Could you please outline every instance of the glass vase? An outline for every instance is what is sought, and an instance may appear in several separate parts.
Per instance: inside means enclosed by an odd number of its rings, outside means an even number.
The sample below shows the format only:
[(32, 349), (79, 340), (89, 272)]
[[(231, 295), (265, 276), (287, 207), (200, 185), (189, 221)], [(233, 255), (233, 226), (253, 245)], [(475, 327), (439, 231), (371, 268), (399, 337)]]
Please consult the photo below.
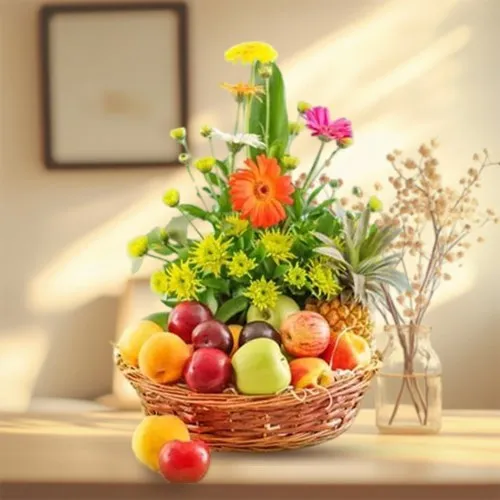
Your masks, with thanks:
[(442, 369), (440, 360), (431, 343), (430, 336), (431, 330), (428, 326), (414, 325), (402, 325), (398, 326), (386, 326), (385, 331), (389, 337), (389, 341), (383, 353), (383, 364), (376, 378), (376, 423), (380, 432), (398, 434), (429, 434), (438, 433), (441, 427), (442, 411)]

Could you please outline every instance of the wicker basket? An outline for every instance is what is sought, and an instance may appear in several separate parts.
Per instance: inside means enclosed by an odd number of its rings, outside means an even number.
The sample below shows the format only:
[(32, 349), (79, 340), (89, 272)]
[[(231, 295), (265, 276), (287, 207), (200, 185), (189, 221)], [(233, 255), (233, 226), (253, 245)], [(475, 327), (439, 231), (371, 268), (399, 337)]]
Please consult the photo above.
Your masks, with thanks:
[(136, 368), (126, 366), (118, 356), (116, 360), (119, 369), (137, 391), (146, 415), (173, 413), (182, 419), (187, 425), (191, 434), (210, 444), (212, 449), (221, 451), (266, 452), (294, 449), (315, 445), (334, 438), (346, 431), (352, 424), (359, 408), (359, 404), (379, 366), (379, 356), (375, 355), (369, 367), (352, 372), (337, 373), (334, 383), (329, 387), (294, 391), (290, 389), (276, 396), (245, 396), (229, 391), (219, 394), (200, 394), (192, 392), (185, 385), (160, 385), (149, 380)]

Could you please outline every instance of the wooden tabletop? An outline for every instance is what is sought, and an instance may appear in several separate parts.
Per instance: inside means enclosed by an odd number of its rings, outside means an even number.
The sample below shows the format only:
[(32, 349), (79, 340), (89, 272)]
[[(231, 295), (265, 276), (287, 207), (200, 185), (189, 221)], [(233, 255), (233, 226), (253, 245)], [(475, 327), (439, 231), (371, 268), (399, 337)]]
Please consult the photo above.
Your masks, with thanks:
[(366, 410), (360, 413), (354, 425), (347, 433), (323, 445), (296, 451), (267, 454), (217, 453), (213, 455), (211, 467), (205, 479), (197, 485), (170, 485), (135, 461), (130, 446), (131, 434), (141, 417), (138, 413), (94, 413), (79, 415), (0, 414), (0, 498), (116, 498), (172, 498), (169, 493), (179, 492), (183, 499), (194, 498), (202, 491), (205, 499), (237, 495), (239, 499), (286, 494), (287, 499), (308, 497), (345, 499), (342, 495), (348, 495), (350, 499), (379, 498), (433, 498), (433, 494), (446, 498), (500, 499), (500, 412), (449, 412), (445, 416), (442, 433), (435, 436), (395, 436), (378, 434), (374, 422), (374, 412)]

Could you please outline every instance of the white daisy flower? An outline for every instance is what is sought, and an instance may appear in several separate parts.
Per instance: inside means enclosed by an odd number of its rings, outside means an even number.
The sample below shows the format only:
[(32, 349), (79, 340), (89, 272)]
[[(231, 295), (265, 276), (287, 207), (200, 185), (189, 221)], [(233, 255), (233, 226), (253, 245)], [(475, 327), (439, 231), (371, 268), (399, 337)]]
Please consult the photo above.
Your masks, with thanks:
[(212, 136), (227, 143), (228, 144), (238, 146), (249, 146), (258, 149), (265, 149), (266, 145), (262, 142), (260, 136), (253, 134), (248, 134), (242, 133), (234, 134), (226, 133), (221, 131), (214, 127), (212, 131)]

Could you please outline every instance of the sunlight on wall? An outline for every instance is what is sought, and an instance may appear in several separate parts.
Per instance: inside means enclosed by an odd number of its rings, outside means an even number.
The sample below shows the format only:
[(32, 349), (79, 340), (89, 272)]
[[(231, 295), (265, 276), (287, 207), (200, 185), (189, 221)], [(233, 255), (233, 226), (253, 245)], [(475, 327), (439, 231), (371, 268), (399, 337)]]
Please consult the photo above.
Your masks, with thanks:
[[(33, 311), (42, 312), (59, 311), (72, 308), (85, 303), (98, 296), (109, 294), (116, 295), (120, 294), (124, 279), (130, 275), (130, 264), (126, 254), (126, 244), (129, 239), (150, 229), (157, 225), (165, 225), (173, 213), (161, 203), (161, 197), (166, 187), (153, 181), (142, 193), (134, 205), (77, 241), (54, 259), (52, 263), (33, 279), (27, 292), (28, 305)], [(170, 181), (172, 185), (183, 183), (179, 179), (182, 173), (177, 173)], [(89, 203), (86, 207), (87, 212), (99, 209), (99, 204), (94, 207)]]
[(0, 372), (0, 405), (3, 411), (22, 411), (27, 408), (30, 402), (32, 390), (39, 372), (48, 352), (48, 341), (46, 333), (38, 327), (32, 326), (26, 326), (15, 329), (0, 332), (0, 364), (2, 368)]

